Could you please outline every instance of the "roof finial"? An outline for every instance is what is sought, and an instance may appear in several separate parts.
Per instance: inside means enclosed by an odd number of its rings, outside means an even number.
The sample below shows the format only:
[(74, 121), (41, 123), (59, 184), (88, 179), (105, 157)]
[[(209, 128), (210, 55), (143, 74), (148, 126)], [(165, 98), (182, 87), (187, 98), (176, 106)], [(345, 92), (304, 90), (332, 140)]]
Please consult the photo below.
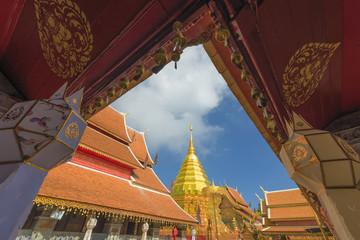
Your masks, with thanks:
[(260, 187), (264, 194), (267, 192), (262, 188), (261, 184)]
[(193, 129), (192, 127), (192, 123), (190, 123), (190, 141), (189, 145), (188, 154), (195, 154), (195, 149), (193, 145), (192, 133)]

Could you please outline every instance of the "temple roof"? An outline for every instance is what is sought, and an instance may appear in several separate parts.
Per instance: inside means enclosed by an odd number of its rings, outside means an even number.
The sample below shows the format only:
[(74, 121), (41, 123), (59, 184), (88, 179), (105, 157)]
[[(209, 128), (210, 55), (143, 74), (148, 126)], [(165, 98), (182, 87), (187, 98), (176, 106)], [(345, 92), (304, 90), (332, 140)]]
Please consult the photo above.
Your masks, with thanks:
[(47, 202), (56, 205), (66, 204), (66, 201), (75, 202), (79, 208), (89, 209), (93, 210), (97, 207), (104, 208), (108, 208), (109, 212), (134, 215), (139, 216), (188, 224), (195, 224), (197, 221), (180, 208), (170, 196), (169, 194), (136, 185), (131, 181), (109, 174), (88, 168), (72, 163), (66, 163), (50, 171), (40, 189), (38, 198), (47, 198)]
[(130, 137), (131, 141), (129, 145), (132, 151), (139, 161), (143, 162), (143, 164), (146, 160), (148, 165), (154, 165), (154, 163), (152, 159), (150, 154), (149, 154), (145, 139), (145, 134), (142, 132), (137, 131), (132, 128), (127, 126), (127, 131)]
[(131, 139), (127, 131), (126, 123), (126, 119), (124, 114), (115, 110), (111, 107), (109, 106), (99, 111), (100, 114), (96, 114), (89, 119), (87, 121), (89, 125), (94, 127), (104, 132), (122, 140), (126, 142), (126, 143), (130, 143)]
[(227, 189), (226, 193), (229, 198), (234, 204), (237, 203), (241, 204), (247, 207), (249, 207), (249, 206), (242, 197), (237, 190), (232, 188), (228, 186), (226, 186), (226, 191)]
[(310, 206), (291, 206), (289, 207), (269, 208), (269, 217), (271, 220), (286, 219), (315, 219), (314, 213), (313, 212)]
[(304, 220), (308, 219), (311, 220), (315, 220), (315, 216), (313, 211), (311, 207), (304, 197), (301, 193), (300, 189), (290, 189), (286, 190), (269, 192), (267, 191), (264, 192), (265, 196), (265, 202), (267, 206), (267, 218), (273, 221), (286, 220)]
[(306, 204), (308, 203), (304, 197), (299, 189), (290, 189), (286, 190), (269, 192), (265, 191), (265, 195), (266, 203), (269, 207), (272, 206), (284, 205), (295, 204)]
[(181, 167), (178, 175), (174, 183), (172, 194), (173, 197), (180, 196), (187, 194), (202, 194), (202, 188), (210, 186), (210, 182), (209, 182), (207, 177), (198, 158), (195, 154), (195, 149), (193, 144), (192, 133), (192, 124), (190, 127), (191, 132), (190, 137), (190, 141), (188, 150), (188, 154), (185, 159)]
[(85, 130), (80, 142), (79, 146), (87, 149), (94, 152), (108, 157), (114, 160), (130, 166), (134, 168), (143, 168), (142, 164), (140, 163), (132, 152), (130, 147), (103, 134), (95, 130), (88, 126)]
[(307, 232), (304, 230), (311, 228), (310, 226), (273, 226), (266, 228), (262, 229), (262, 232), (280, 232), (285, 233), (283, 232), (289, 233), (293, 232), (294, 233), (300, 233)]
[(131, 175), (134, 182), (134, 184), (138, 184), (140, 186), (145, 186), (145, 187), (169, 194), (170, 192), (163, 184), (159, 179), (152, 168), (146, 168), (145, 170), (141, 169), (135, 169), (133, 170), (133, 174)]

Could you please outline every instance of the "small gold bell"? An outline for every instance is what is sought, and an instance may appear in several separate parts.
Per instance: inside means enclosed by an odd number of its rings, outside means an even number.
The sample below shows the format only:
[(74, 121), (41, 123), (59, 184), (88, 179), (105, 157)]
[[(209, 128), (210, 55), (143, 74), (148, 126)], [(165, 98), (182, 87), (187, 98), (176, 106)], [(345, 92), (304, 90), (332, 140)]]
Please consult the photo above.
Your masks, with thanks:
[(175, 62), (175, 69), (177, 69), (177, 63), (180, 59), (180, 53), (176, 50), (174, 51), (173, 51), (171, 56), (171, 60)]
[(163, 49), (159, 49), (155, 54), (154, 56), (154, 60), (157, 65), (165, 65), (167, 62), (167, 57), (166, 53)]
[(233, 52), (231, 55), (231, 62), (239, 68), (241, 68), (241, 62), (243, 61), (243, 57), (240, 53), (236, 52)]
[(273, 114), (266, 109), (264, 109), (264, 111), (263, 115), (266, 120), (272, 120), (274, 118)]
[(129, 86), (130, 82), (128, 76), (127, 76), (123, 78), (119, 81), (119, 82), (118, 84), (121, 89), (127, 89)]
[(133, 78), (135, 81), (139, 80), (142, 75), (145, 71), (145, 69), (143, 65), (138, 65), (135, 70), (136, 74)]
[(84, 110), (84, 113), (87, 114), (91, 115), (93, 111), (92, 107), (90, 106), (92, 105), (88, 105)]
[(113, 97), (115, 94), (115, 87), (111, 87), (107, 92), (107, 96), (109, 97)]
[(104, 102), (102, 97), (100, 97), (96, 98), (96, 100), (94, 101), (94, 105), (98, 107), (101, 107), (102, 106)]
[(271, 120), (267, 122), (267, 128), (270, 129), (275, 129), (276, 125), (276, 121), (275, 120)]
[(230, 31), (224, 26), (220, 26), (222, 27), (219, 27), (216, 33), (216, 36), (215, 36), (218, 41), (223, 42), (224, 42), (224, 45), (227, 46), (227, 41), (230, 36)]
[(257, 90), (257, 88), (252, 86), (251, 89), (251, 95), (252, 99), (256, 99), (259, 98), (261, 93), (260, 92), (258, 88)]
[(247, 82), (249, 82), (251, 79), (251, 75), (246, 69), (242, 69), (241, 73), (241, 77), (242, 81)]

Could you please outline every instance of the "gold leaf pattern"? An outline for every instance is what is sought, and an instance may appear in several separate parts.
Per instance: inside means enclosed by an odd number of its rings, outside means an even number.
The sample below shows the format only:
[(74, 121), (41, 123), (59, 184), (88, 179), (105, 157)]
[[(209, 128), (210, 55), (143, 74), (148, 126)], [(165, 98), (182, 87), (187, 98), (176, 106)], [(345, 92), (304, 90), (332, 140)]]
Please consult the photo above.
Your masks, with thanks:
[(79, 128), (77, 122), (74, 122), (70, 123), (67, 127), (65, 131), (65, 134), (66, 138), (73, 140), (76, 140), (78, 138), (79, 134)]
[(320, 82), (332, 56), (340, 43), (308, 43), (296, 51), (296, 52), (291, 58), (285, 69), (283, 76), (283, 95), (288, 104), (293, 107), (297, 107), (305, 103), (312, 95), (314, 93)]
[(146, 214), (139, 212), (135, 212), (104, 206), (87, 203), (73, 201), (69, 200), (61, 199), (50, 197), (42, 196), (38, 195), (33, 201), (34, 204), (41, 204), (49, 206), (60, 207), (71, 209), (75, 211), (82, 210), (80, 209), (100, 213), (106, 213), (115, 214), (137, 218), (145, 218), (150, 219), (153, 221), (165, 221), (170, 223), (174, 223), (187, 224), (193, 225), (195, 223), (190, 223), (179, 219), (175, 219)]
[(93, 36), (90, 30), (90, 25), (86, 17), (85, 13), (81, 11), (78, 5), (70, 0), (35, 0), (34, 4), (41, 47), (45, 59), (52, 71), (60, 77), (64, 78), (72, 77), (83, 70), (90, 59), (90, 54), (93, 48)]

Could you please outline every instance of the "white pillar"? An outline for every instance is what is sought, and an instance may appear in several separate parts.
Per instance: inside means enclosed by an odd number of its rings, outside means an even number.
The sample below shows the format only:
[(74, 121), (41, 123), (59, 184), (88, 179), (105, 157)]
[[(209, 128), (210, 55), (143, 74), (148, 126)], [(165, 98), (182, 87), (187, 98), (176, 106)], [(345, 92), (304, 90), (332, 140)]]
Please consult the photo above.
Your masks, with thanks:
[(147, 232), (149, 229), (149, 225), (146, 221), (142, 226), (142, 236), (141, 240), (146, 240), (147, 238)]
[(83, 240), (91, 240), (92, 231), (95, 227), (97, 223), (97, 219), (95, 217), (91, 217), (87, 222), (86, 226), (87, 230), (86, 232)]

